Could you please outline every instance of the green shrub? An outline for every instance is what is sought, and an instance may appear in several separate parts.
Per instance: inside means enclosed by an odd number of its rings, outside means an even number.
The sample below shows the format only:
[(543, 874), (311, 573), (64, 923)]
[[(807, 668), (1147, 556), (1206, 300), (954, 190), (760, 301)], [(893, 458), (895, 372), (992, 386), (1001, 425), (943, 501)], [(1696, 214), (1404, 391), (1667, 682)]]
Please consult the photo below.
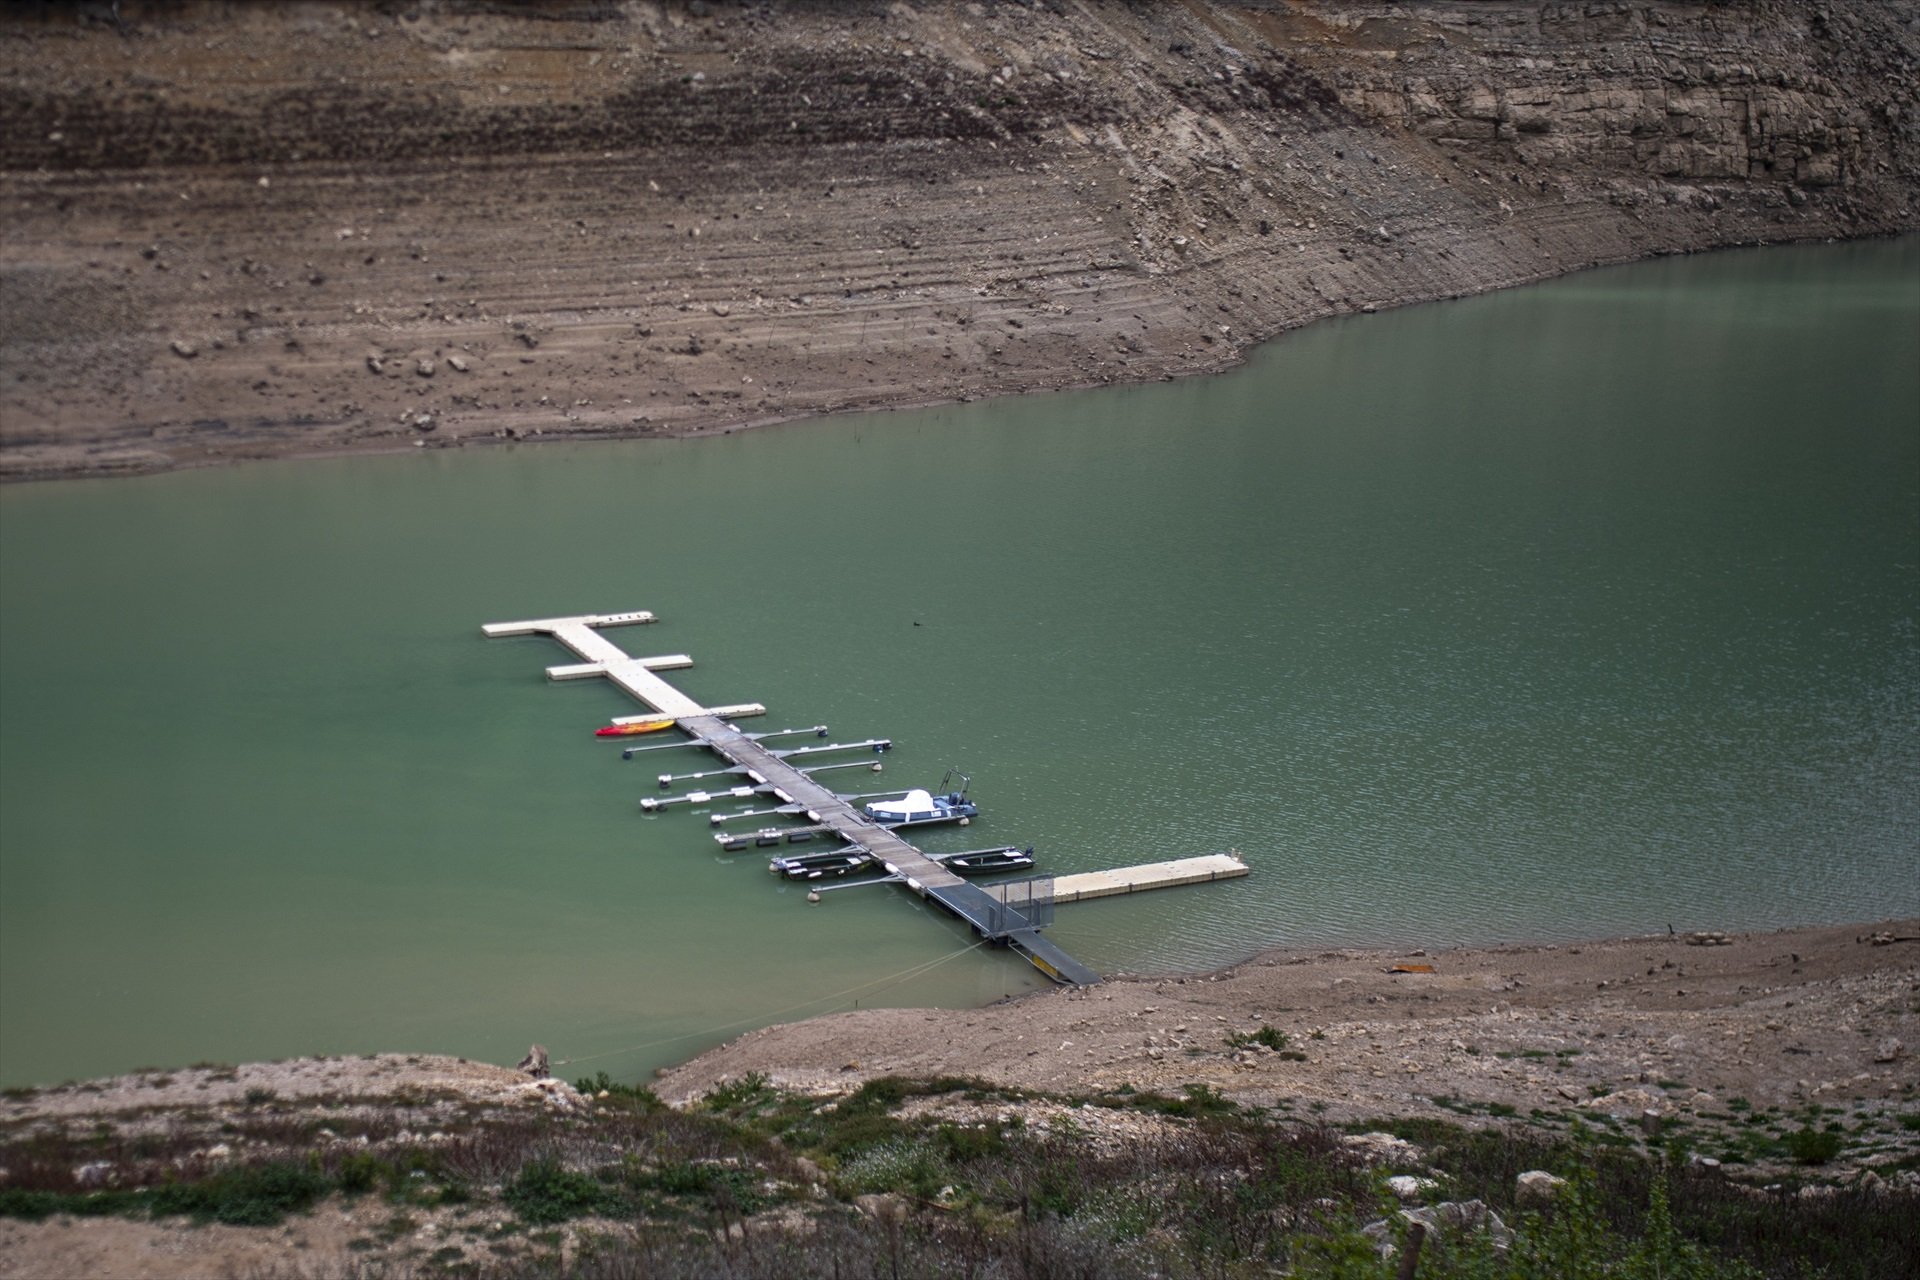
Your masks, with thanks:
[(57, 1213), (70, 1211), (68, 1203), (73, 1197), (49, 1191), (9, 1188), (0, 1191), (0, 1216), (38, 1221)]
[(773, 1093), (769, 1086), (768, 1078), (764, 1073), (751, 1072), (735, 1080), (723, 1082), (708, 1093), (701, 1101), (702, 1108), (715, 1113), (741, 1113), (755, 1111), (763, 1104), (773, 1100)]
[(953, 1179), (950, 1170), (933, 1144), (923, 1139), (898, 1138), (866, 1148), (844, 1162), (839, 1171), (838, 1180), (842, 1190), (848, 1194), (894, 1191), (929, 1199)]
[(516, 1179), (503, 1190), (502, 1197), (522, 1220), (532, 1224), (552, 1224), (578, 1217), (619, 1211), (626, 1206), (618, 1193), (593, 1177), (566, 1169), (555, 1161), (543, 1158), (523, 1167)]
[(934, 1139), (942, 1156), (947, 1160), (962, 1163), (1004, 1155), (1008, 1149), (1004, 1134), (996, 1127), (966, 1128), (943, 1122), (934, 1132)]
[(1226, 1036), (1226, 1044), (1232, 1048), (1244, 1048), (1258, 1045), (1277, 1051), (1286, 1049), (1288, 1042), (1286, 1034), (1271, 1026), (1264, 1024), (1252, 1033), (1232, 1032)]
[(343, 1157), (335, 1173), (335, 1182), (340, 1192), (349, 1196), (356, 1196), (372, 1191), (383, 1181), (392, 1182), (394, 1170), (384, 1159), (367, 1152), (356, 1152)]
[(258, 1165), (226, 1169), (198, 1182), (169, 1184), (157, 1188), (145, 1198), (155, 1216), (186, 1215), (197, 1221), (249, 1226), (276, 1225), (289, 1213), (305, 1211), (334, 1188), (331, 1180), (314, 1168), (282, 1161)]
[(1810, 1165), (1826, 1164), (1839, 1154), (1844, 1144), (1844, 1140), (1841, 1134), (1832, 1130), (1817, 1131), (1805, 1126), (1785, 1136), (1784, 1143), (1789, 1155), (1797, 1162)]

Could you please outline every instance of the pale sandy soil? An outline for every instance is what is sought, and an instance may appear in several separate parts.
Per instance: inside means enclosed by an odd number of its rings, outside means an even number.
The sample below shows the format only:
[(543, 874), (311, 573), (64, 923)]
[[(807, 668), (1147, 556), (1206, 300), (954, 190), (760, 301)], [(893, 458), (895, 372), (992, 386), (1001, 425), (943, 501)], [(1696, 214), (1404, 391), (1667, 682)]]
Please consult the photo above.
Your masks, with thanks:
[[(1720, 1113), (1734, 1097), (1762, 1106), (1920, 1106), (1920, 919), (1879, 924), (1734, 935), (1723, 945), (1692, 945), (1688, 935), (1433, 952), (1275, 951), (1210, 976), (1120, 979), (1089, 988), (1048, 990), (973, 1011), (863, 1010), (755, 1031), (663, 1075), (656, 1087), (670, 1101), (698, 1096), (720, 1081), (757, 1071), (794, 1088), (838, 1090), (873, 1076), (963, 1074), (1017, 1087), (1071, 1093), (1131, 1087), (1172, 1091), (1203, 1083), (1238, 1098), (1341, 1119), (1447, 1112), (1436, 1097), (1471, 1106), (1638, 1115)], [(1305, 1060), (1227, 1045), (1228, 1035), (1275, 1027)], [(1433, 973), (1394, 973), (1402, 965), (1431, 965)]]

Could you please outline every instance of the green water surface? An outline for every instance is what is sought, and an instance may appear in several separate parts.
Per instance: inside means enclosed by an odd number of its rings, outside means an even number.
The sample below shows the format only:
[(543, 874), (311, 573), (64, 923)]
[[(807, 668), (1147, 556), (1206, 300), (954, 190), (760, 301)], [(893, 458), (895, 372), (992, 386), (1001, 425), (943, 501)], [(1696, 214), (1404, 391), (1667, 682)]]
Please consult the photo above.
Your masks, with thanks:
[(1273, 944), (1466, 943), (1920, 915), (1920, 239), (1664, 260), (1471, 300), (1321, 324), (1272, 344), (1236, 373), (1168, 384), (822, 421), (695, 442), (490, 449), (294, 463), (0, 490), (0, 1083), (45, 1082), (157, 1064), (403, 1049), (512, 1061), (535, 1039), (587, 1070), (632, 1078), (752, 1027), (855, 1003), (971, 1005), (1037, 986), (1038, 975), (897, 890), (854, 890), (810, 907), (753, 853), (719, 855), (699, 815), (638, 813), (662, 757), (627, 762), (589, 730), (634, 708), (603, 680), (548, 685), (542, 668), (574, 659), (551, 640), (482, 640), (482, 622), (646, 607), (661, 624), (610, 633), (635, 653), (692, 653), (680, 685), (708, 702), (764, 701), (772, 728), (826, 721), (839, 737), (894, 736), (885, 779), (841, 773), (848, 786), (933, 784), (949, 765), (971, 771), (984, 819), (929, 846), (1029, 843), (1059, 873), (1237, 847), (1255, 874), (1233, 883), (1062, 908), (1051, 937), (1103, 972), (1209, 968)]

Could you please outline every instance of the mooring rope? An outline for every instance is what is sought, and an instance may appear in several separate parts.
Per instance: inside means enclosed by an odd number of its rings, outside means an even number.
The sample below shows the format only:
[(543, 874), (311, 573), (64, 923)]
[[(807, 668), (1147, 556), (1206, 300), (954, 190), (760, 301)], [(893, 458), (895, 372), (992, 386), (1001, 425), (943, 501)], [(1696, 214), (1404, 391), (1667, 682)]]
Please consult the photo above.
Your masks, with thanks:
[(812, 1005), (839, 999), (868, 988), (908, 980), (988, 944), (984, 939), (927, 962), (836, 992), (817, 997), (767, 1013), (672, 1037), (668, 1037), (621, 1048), (553, 1061), (554, 1066), (564, 1066), (637, 1051), (685, 1040), (709, 1036), (736, 1028), (764, 1022)]

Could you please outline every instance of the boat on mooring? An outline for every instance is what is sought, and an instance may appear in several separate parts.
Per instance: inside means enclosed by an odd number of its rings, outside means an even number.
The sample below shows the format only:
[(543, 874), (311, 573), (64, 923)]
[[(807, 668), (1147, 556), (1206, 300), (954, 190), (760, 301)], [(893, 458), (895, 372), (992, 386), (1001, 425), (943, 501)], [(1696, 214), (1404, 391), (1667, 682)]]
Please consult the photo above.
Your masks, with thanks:
[(1035, 863), (1032, 847), (1023, 850), (1012, 845), (998, 848), (980, 850), (951, 855), (931, 855), (945, 868), (963, 876), (983, 875), (1030, 869)]
[(954, 822), (965, 824), (979, 813), (978, 807), (966, 798), (970, 780), (967, 775), (958, 775), (959, 787), (954, 789), (955, 771), (949, 770), (942, 780), (938, 793), (923, 789), (912, 789), (895, 799), (874, 801), (862, 806), (865, 815), (880, 826), (889, 827)]
[(861, 849), (843, 849), (833, 851), (773, 859), (769, 865), (769, 872), (794, 880), (809, 880), (844, 876), (850, 873), (870, 869), (877, 861), (876, 856)]
[(675, 718), (652, 718), (610, 724), (596, 729), (595, 735), (599, 737), (624, 737), (657, 732), (673, 727), (676, 723)]

